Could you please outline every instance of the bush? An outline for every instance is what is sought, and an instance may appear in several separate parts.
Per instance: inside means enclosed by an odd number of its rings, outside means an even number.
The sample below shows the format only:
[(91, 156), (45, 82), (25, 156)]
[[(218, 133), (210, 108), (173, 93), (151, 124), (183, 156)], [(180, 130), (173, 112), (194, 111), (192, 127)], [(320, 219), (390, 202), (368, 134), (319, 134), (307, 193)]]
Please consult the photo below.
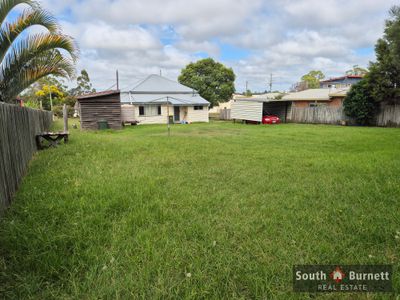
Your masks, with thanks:
[[(53, 112), (55, 116), (63, 118), (63, 107), (62, 105), (58, 105), (53, 107)], [(73, 117), (75, 111), (73, 107), (67, 106), (67, 109), (68, 117)]]
[(358, 83), (352, 86), (344, 101), (344, 110), (347, 115), (355, 120), (357, 124), (364, 125), (369, 125), (373, 119), (378, 107), (377, 104), (372, 97), (370, 93), (370, 89), (367, 78), (365, 78)]

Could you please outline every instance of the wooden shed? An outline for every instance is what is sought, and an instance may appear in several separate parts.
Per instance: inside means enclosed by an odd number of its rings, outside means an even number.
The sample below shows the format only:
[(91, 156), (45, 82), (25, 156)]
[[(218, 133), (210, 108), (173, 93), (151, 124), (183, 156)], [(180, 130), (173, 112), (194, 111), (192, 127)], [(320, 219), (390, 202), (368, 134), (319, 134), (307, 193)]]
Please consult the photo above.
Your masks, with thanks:
[(107, 122), (108, 128), (115, 129), (121, 129), (122, 125), (121, 116), (121, 109), (120, 92), (115, 90), (107, 91), (82, 95), (77, 97), (79, 103), (80, 109), (80, 113), (81, 129), (90, 129), (95, 130), (99, 128), (99, 122)]

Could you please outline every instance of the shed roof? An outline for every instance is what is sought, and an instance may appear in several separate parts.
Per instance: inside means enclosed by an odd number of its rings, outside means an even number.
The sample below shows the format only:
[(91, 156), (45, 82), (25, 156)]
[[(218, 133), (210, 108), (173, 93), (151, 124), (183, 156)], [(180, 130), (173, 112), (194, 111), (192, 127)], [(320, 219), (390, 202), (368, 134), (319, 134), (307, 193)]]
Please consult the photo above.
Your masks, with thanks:
[(77, 96), (78, 101), (79, 100), (84, 99), (94, 98), (99, 97), (112, 95), (117, 94), (121, 93), (120, 92), (119, 90), (110, 90), (106, 91), (98, 92), (86, 94)]
[(329, 92), (330, 94), (330, 89), (325, 89), (321, 88), (319, 89), (310, 89), (298, 92), (289, 93), (283, 97), (282, 96), (282, 100), (287, 101), (305, 101), (309, 100), (322, 101), (329, 101), (330, 99)]

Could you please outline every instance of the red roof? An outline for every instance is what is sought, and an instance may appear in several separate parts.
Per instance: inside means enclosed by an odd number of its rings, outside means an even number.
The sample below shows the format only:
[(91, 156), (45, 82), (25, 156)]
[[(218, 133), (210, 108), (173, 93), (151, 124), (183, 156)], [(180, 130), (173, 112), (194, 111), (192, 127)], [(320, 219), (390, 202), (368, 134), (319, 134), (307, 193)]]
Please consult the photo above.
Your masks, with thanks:
[(109, 90), (107, 91), (98, 92), (87, 94), (81, 95), (77, 97), (78, 100), (83, 99), (93, 98), (98, 97), (111, 95), (118, 94), (121, 92), (118, 90)]
[(348, 78), (354, 78), (361, 79), (365, 76), (361, 75), (343, 75), (345, 76), (336, 77), (321, 81), (319, 82), (328, 82), (332, 81), (341, 80)]

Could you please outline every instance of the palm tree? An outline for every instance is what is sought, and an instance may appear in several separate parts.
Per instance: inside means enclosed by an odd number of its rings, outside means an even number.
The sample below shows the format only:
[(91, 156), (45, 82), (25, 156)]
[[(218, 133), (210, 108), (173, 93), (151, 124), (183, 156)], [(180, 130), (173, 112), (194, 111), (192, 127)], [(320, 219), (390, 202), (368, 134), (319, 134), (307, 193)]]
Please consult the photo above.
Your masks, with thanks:
[[(0, 0), (0, 101), (5, 102), (13, 102), (16, 96), (39, 79), (43, 77), (51, 74), (70, 78), (74, 76), (75, 69), (74, 65), (77, 58), (78, 49), (72, 38), (61, 33), (60, 28), (54, 17), (40, 7), (36, 1), (28, 0)], [(12, 9), (21, 4), (26, 4), (29, 6), (13, 21), (9, 23), (6, 19)], [(47, 30), (42, 33), (27, 34), (26, 30), (35, 25), (40, 25)]]

